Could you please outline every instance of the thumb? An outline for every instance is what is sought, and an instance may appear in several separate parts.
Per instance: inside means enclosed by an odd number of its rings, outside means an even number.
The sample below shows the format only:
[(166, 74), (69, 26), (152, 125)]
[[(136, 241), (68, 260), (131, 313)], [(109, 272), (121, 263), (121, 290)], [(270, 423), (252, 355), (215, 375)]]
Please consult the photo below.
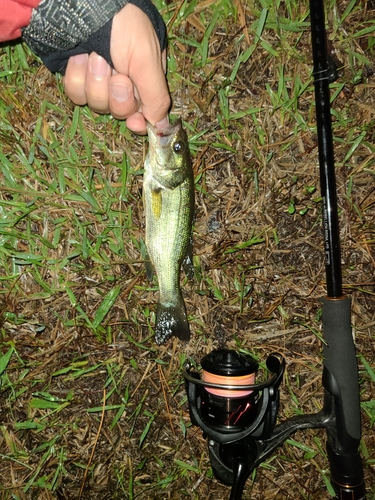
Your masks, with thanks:
[(171, 99), (165, 75), (166, 59), (166, 52), (161, 53), (160, 44), (152, 24), (147, 15), (135, 5), (127, 4), (113, 19), (111, 42), (111, 55), (114, 66), (117, 72), (127, 75), (131, 79), (137, 91), (142, 113), (147, 121), (154, 125), (165, 118), (171, 104)]

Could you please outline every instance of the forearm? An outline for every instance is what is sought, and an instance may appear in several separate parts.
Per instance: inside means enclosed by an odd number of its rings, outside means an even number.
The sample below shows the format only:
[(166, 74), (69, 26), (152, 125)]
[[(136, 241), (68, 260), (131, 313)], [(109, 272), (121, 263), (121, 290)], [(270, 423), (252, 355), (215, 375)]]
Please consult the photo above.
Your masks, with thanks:
[(26, 27), (30, 22), (33, 10), (35, 8), (39, 5), (40, 0), (0, 0), (0, 42), (12, 40), (21, 37), (22, 33), (22, 29)]

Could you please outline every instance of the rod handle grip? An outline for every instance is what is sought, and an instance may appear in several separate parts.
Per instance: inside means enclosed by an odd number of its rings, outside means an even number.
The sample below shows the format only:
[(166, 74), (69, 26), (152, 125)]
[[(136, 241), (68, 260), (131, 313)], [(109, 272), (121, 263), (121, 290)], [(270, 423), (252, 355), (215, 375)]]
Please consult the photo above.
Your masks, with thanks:
[(324, 387), (334, 398), (337, 435), (338, 444), (334, 448), (352, 452), (358, 448), (361, 435), (360, 402), (359, 392), (358, 369), (351, 325), (351, 301), (349, 297), (332, 298), (324, 297), (320, 300), (324, 304), (322, 317), (323, 323), (323, 335), (324, 341), (323, 352), (324, 362), (323, 383)]

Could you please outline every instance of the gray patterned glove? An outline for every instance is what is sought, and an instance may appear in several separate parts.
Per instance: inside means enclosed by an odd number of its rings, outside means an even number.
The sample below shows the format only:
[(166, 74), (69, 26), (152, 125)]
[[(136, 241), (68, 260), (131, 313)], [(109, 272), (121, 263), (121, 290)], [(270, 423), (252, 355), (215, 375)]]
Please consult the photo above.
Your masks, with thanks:
[(118, 12), (128, 3), (136, 5), (148, 15), (155, 29), (162, 51), (166, 46), (166, 30), (165, 25), (159, 13), (150, 0), (42, 0), (38, 7), (33, 10), (30, 24), (23, 30), (22, 38), (52, 72), (58, 72), (64, 74), (69, 57), (82, 53), (90, 53), (94, 51), (103, 57), (113, 66), (110, 54), (110, 41), (113, 16)]

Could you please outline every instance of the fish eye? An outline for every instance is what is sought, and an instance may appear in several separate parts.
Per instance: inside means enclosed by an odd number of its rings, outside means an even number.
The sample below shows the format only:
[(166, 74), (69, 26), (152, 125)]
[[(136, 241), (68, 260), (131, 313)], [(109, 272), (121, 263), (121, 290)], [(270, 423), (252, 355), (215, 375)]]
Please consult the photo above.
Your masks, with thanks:
[(180, 154), (184, 153), (185, 149), (185, 144), (181, 141), (176, 141), (173, 145), (173, 151), (178, 154)]

